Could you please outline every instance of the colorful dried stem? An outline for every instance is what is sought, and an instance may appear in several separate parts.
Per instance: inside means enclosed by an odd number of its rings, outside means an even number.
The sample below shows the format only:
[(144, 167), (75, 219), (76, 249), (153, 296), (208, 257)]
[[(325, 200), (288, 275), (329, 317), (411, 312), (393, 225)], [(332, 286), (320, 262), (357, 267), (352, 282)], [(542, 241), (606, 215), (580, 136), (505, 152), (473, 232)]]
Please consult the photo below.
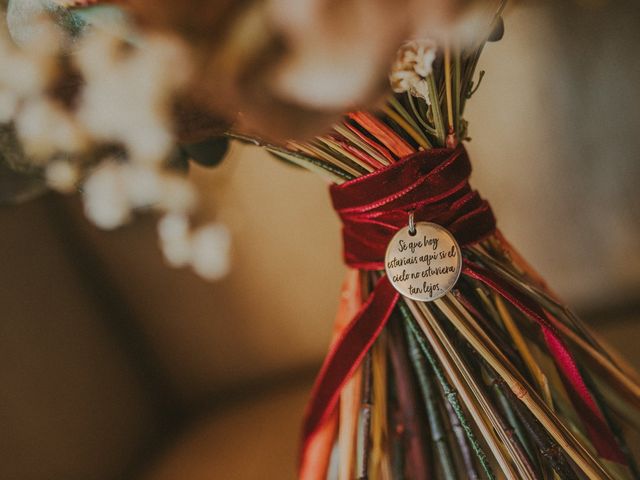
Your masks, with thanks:
[(347, 383), (343, 389), (340, 396), (340, 414), (338, 436), (339, 458), (339, 480), (351, 480), (355, 471), (358, 417), (361, 405), (362, 385), (362, 367), (360, 367)]
[(464, 430), (453, 408), (449, 402), (445, 401), (444, 404), (446, 412), (448, 416), (461, 458), (464, 468), (465, 478), (472, 480), (479, 480), (480, 476), (475, 465), (469, 443)]
[(442, 327), (431, 309), (424, 303), (412, 301), (408, 303), (411, 310), (415, 309), (414, 315), (420, 326), (434, 348), (441, 362), (447, 371), (450, 377), (465, 400), (465, 404), (471, 408), (478, 428), (489, 446), (505, 477), (509, 479), (522, 479), (533, 480), (534, 476), (528, 466), (526, 460), (520, 457), (519, 452), (509, 437), (508, 433), (502, 429), (494, 409), (458, 352)]
[(561, 448), (550, 436), (547, 431), (540, 423), (513, 393), (506, 383), (502, 379), (497, 376), (495, 372), (490, 366), (486, 365), (486, 372), (489, 379), (493, 386), (502, 393), (504, 397), (510, 399), (509, 403), (514, 406), (514, 411), (536, 445), (545, 460), (563, 480), (574, 480), (578, 478), (565, 457)]
[(525, 382), (517, 372), (508, 368), (509, 363), (498, 357), (477, 337), (468, 325), (468, 314), (450, 294), (444, 299), (436, 300), (437, 307), (446, 313), (447, 318), (453, 322), (455, 327), (462, 335), (504, 381), (515, 395), (530, 411), (534, 416), (546, 429), (554, 440), (582, 470), (585, 474), (593, 478), (611, 479), (610, 474), (575, 437)]
[(399, 302), (398, 309), (402, 316), (421, 348), (425, 357), (431, 366), (446, 399), (451, 405), (478, 460), (487, 478), (491, 479), (495, 478), (489, 459), (477, 438), (458, 398), (458, 394), (450, 384), (438, 361), (431, 347), (420, 331), (411, 312), (405, 302)]
[(372, 354), (373, 404), (373, 409), (371, 422), (372, 442), (370, 466), (371, 473), (370, 477), (375, 480), (387, 480), (391, 479), (389, 460), (389, 441), (388, 422), (389, 408), (387, 396), (388, 391), (387, 370), (387, 331), (382, 333), (374, 346)]
[(425, 359), (415, 338), (406, 322), (404, 323), (407, 330), (407, 341), (409, 354), (418, 382), (427, 413), (431, 434), (431, 438), (435, 445), (438, 460), (438, 464), (441, 468), (443, 478), (455, 480), (458, 476), (456, 469), (455, 460), (452, 454), (448, 441), (447, 430), (442, 412), (437, 389), (431, 376), (431, 372), (427, 370), (425, 363)]
[[(531, 478), (539, 478), (541, 473), (532, 460), (536, 457), (526, 449), (522, 440), (522, 430), (519, 435), (516, 426), (519, 426), (518, 422), (513, 421), (513, 416), (509, 417), (506, 412), (512, 413), (510, 406), (503, 395), (499, 391), (498, 398), (498, 402), (491, 402), (495, 407), (495, 420), (499, 426), (499, 430), (503, 431), (506, 437), (506, 441), (510, 444), (512, 452), (521, 464), (525, 471), (527, 476)], [(478, 362), (477, 355), (466, 341), (462, 339), (451, 330), (447, 330), (447, 333), (454, 338), (457, 338), (456, 349), (462, 358), (470, 367), (473, 371), (475, 377), (484, 379), (482, 364)], [(482, 389), (493, 398), (490, 387)], [(486, 387), (486, 381), (481, 384)]]
[(397, 416), (401, 422), (401, 426), (396, 424), (396, 433), (400, 429), (404, 447), (403, 466), (403, 475), (396, 478), (410, 478), (418, 480), (430, 480), (432, 476), (430, 465), (425, 455), (431, 451), (427, 433), (424, 428), (424, 418), (421, 414), (417, 404), (417, 395), (414, 385), (414, 381), (411, 375), (411, 366), (407, 355), (400, 324), (392, 318), (389, 325), (389, 337), (388, 341), (391, 365), (396, 387), (396, 396), (399, 409)]
[(357, 445), (357, 453), (356, 468), (358, 480), (363, 480), (368, 478), (368, 471), (371, 448), (371, 422), (373, 403), (373, 391), (372, 384), (373, 380), (372, 363), (372, 352), (370, 351), (365, 357), (362, 366), (362, 388), (361, 405), (358, 424)]

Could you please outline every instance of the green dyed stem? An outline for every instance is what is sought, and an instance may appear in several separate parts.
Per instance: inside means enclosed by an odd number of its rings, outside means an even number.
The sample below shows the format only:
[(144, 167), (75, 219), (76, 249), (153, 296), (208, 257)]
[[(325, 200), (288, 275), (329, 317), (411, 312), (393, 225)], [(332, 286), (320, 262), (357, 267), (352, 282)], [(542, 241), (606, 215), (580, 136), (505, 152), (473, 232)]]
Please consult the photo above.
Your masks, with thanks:
[(440, 98), (437, 92), (435, 79), (433, 74), (429, 74), (427, 81), (432, 112), (438, 141), (440, 146), (445, 146), (446, 129), (440, 106)]
[(515, 413), (507, 398), (497, 385), (493, 382), (493, 391), (506, 417), (508, 424), (512, 427), (530, 459), (536, 460), (536, 455), (534, 450)]
[(566, 480), (577, 480), (577, 475), (573, 470), (563, 451), (559, 445), (552, 439), (547, 431), (520, 400), (516, 398), (514, 394), (506, 384), (493, 370), (490, 366), (485, 363), (485, 370), (489, 379), (503, 394), (510, 402), (521, 423), (528, 432), (530, 437), (536, 445), (546, 463), (556, 472), (561, 479)]
[(332, 181), (339, 183), (352, 179), (353, 176), (332, 164), (328, 162), (280, 147), (266, 142), (260, 139), (230, 131), (225, 133), (225, 136), (231, 139), (237, 140), (243, 143), (265, 148), (268, 152), (280, 158), (288, 161), (292, 163), (325, 176), (329, 176)]
[(435, 357), (431, 348), (424, 339), (415, 324), (415, 321), (408, 309), (403, 302), (399, 302), (398, 307), (401, 314), (421, 348), (424, 354), (432, 368), (440, 384), (442, 390), (446, 398), (449, 402), (461, 424), (475, 454), (487, 477), (492, 480), (496, 479), (487, 456), (476, 438), (474, 433), (458, 400), (457, 392), (452, 388)]
[(444, 402), (445, 406), (458, 446), (466, 472), (466, 478), (469, 480), (479, 480), (480, 477), (475, 466), (469, 444), (465, 434), (465, 432), (461, 424), (449, 402)]
[(461, 52), (457, 48), (452, 51), (453, 61), (452, 70), (453, 74), (452, 83), (452, 94), (454, 105), (454, 121), (453, 123), (458, 140), (462, 141), (462, 126), (461, 117), (462, 113), (461, 108), (462, 95), (461, 88), (461, 71), (462, 67), (461, 62)]
[[(438, 134), (437, 130), (432, 127), (427, 123), (423, 117), (424, 116), (426, 117), (426, 114), (421, 116), (420, 110), (416, 104), (413, 95), (408, 93), (407, 96), (410, 105), (415, 117), (420, 124), (424, 130), (426, 132), (437, 138)], [(425, 111), (428, 111), (428, 105), (425, 104)]]
[[(414, 119), (405, 108), (402, 104), (394, 95), (390, 95), (388, 102), (391, 107), (396, 110), (409, 125), (420, 135), (430, 148), (432, 147), (431, 143), (427, 137), (423, 132)], [(413, 104), (412, 96), (408, 94), (409, 101), (411, 105), (414, 112), (415, 118), (419, 120), (422, 125), (427, 128), (427, 131), (432, 130), (427, 124), (423, 122)]]
[(435, 444), (439, 462), (442, 469), (443, 478), (454, 480), (458, 478), (455, 466), (455, 462), (448, 443), (446, 429), (437, 395), (438, 391), (425, 365), (423, 356), (419, 346), (407, 322), (404, 322), (406, 329), (409, 355), (414, 368), (427, 412), (432, 440)]

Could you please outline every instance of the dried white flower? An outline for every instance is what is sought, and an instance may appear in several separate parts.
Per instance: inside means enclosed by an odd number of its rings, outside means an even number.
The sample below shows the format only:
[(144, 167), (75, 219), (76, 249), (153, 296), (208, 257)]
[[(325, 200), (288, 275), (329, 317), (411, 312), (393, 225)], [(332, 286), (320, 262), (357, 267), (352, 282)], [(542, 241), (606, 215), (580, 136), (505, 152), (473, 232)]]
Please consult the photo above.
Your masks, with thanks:
[(219, 224), (211, 224), (198, 229), (193, 233), (192, 242), (191, 263), (196, 273), (209, 280), (217, 280), (225, 276), (228, 272), (230, 268), (230, 258), (231, 236), (226, 226)]
[(86, 215), (99, 227), (108, 230), (116, 228), (127, 222), (131, 215), (131, 206), (127, 194), (126, 185), (119, 165), (113, 161), (106, 161), (88, 177), (84, 185), (84, 207)]
[(86, 81), (81, 98), (78, 117), (95, 139), (110, 142), (120, 142), (125, 145), (132, 161), (150, 164), (157, 164), (163, 161), (172, 145), (170, 113), (172, 94), (184, 85), (189, 75), (189, 63), (185, 49), (175, 40), (161, 36), (148, 36), (140, 47), (124, 46), (122, 42), (104, 33), (95, 32), (86, 39), (77, 56), (77, 64)]
[(269, 72), (273, 72), (269, 82), (269, 89), (290, 103), (324, 111), (344, 111), (356, 104), (367, 103), (380, 94), (380, 81), (397, 46), (406, 35), (408, 17), (404, 3), (368, 0), (351, 0), (338, 3), (324, 0), (269, 0), (265, 2), (269, 24), (275, 30), (286, 47), (286, 54), (278, 57), (276, 62), (266, 64)]
[(182, 267), (188, 265), (191, 259), (191, 235), (189, 231), (189, 222), (186, 216), (174, 214), (165, 215), (158, 223), (158, 230), (161, 249), (168, 263), (174, 267)]
[(45, 171), (46, 183), (51, 188), (62, 193), (70, 193), (74, 191), (80, 178), (79, 168), (68, 160), (54, 160), (48, 164)]
[(162, 194), (159, 200), (158, 208), (170, 212), (183, 214), (191, 212), (195, 207), (197, 203), (197, 194), (192, 183), (184, 178), (174, 174), (165, 174), (161, 180), (161, 184)]
[[(62, 43), (57, 31), (49, 21), (32, 25), (25, 18), (36, 18), (38, 0), (24, 0), (25, 9), (18, 8), (21, 2), (13, 1), (13, 19), (19, 46), (14, 45), (0, 29), (0, 123), (12, 122), (28, 156), (27, 160), (43, 167), (47, 184), (59, 192), (73, 192), (86, 174), (83, 186), (84, 212), (96, 226), (105, 229), (114, 229), (126, 223), (137, 209), (155, 208), (165, 214), (158, 225), (159, 244), (169, 264), (178, 267), (191, 265), (197, 273), (208, 279), (220, 279), (229, 269), (230, 234), (223, 225), (210, 224), (191, 230), (188, 215), (197, 207), (197, 193), (192, 183), (182, 176), (165, 169), (164, 162), (173, 145), (171, 113), (172, 102), (177, 91), (186, 84), (190, 74), (190, 61), (182, 44), (167, 36), (141, 34), (135, 46), (126, 44), (112, 36), (97, 31), (87, 37), (73, 58), (84, 82), (76, 111), (67, 110), (51, 98), (48, 91), (52, 84)], [(105, 159), (87, 175), (85, 162), (88, 157), (75, 155), (88, 152), (88, 146), (114, 142), (124, 147), (122, 157)]]
[(23, 141), (26, 151), (36, 159), (46, 159), (56, 153), (61, 152), (71, 153), (81, 151), (86, 145), (86, 140), (82, 128), (78, 125), (73, 117), (64, 110), (46, 98), (43, 97), (27, 101), (20, 109), (15, 118), (15, 125), (19, 138)]
[(126, 164), (123, 170), (123, 176), (129, 200), (133, 207), (138, 209), (150, 207), (158, 203), (162, 195), (162, 180), (160, 171), (156, 168), (140, 164)]
[[(0, 122), (7, 123), (14, 120), (17, 133), (25, 148), (26, 152), (40, 162), (58, 152), (75, 152), (85, 147), (85, 136), (73, 116), (48, 98), (47, 92), (56, 71), (57, 59), (61, 46), (61, 35), (59, 29), (49, 21), (39, 16), (37, 8), (33, 2), (13, 2), (15, 17), (31, 19), (29, 32), (21, 37), (19, 45), (14, 44), (8, 37), (5, 30), (0, 29), (0, 57), (2, 64), (0, 71)], [(19, 5), (24, 7), (21, 11)]]
[(404, 44), (399, 50), (390, 75), (390, 80), (391, 86), (394, 92), (401, 93), (407, 92), (420, 97), (430, 104), (429, 92), (427, 78), (432, 72), (432, 65), (436, 55), (436, 46), (434, 42), (430, 40), (414, 40)]
[(217, 280), (225, 276), (230, 268), (230, 259), (231, 237), (227, 227), (219, 223), (205, 225), (190, 232), (188, 219), (185, 215), (169, 214), (161, 219), (158, 225), (158, 230), (161, 248), (168, 263), (174, 267), (182, 267), (190, 264), (197, 274), (208, 280)]

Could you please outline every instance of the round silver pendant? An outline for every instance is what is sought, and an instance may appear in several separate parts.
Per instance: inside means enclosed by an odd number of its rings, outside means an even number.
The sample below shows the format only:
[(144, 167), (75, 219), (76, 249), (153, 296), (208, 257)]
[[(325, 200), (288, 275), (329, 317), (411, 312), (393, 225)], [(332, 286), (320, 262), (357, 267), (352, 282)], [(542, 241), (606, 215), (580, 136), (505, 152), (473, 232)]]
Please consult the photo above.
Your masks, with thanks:
[(454, 287), (460, 275), (462, 268), (462, 257), (460, 248), (456, 240), (450, 232), (437, 224), (426, 222), (419, 222), (414, 225), (413, 235), (409, 226), (398, 231), (391, 240), (387, 248), (385, 258), (385, 268), (388, 279), (397, 291), (406, 297), (420, 301), (432, 301), (445, 295)]

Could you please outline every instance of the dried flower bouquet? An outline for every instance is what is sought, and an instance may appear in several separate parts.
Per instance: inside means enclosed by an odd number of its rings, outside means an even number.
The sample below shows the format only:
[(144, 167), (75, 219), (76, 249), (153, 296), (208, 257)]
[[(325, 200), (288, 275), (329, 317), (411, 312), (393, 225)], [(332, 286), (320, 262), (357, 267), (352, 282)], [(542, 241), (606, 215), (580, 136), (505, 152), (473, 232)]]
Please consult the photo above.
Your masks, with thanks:
[[(590, 479), (635, 478), (639, 475), (626, 433), (639, 427), (640, 390), (635, 375), (609, 352), (553, 293), (496, 228), (490, 208), (468, 184), (470, 169), (463, 145), (468, 127), (463, 117), (465, 103), (477, 87), (473, 80), (478, 58), (486, 42), (499, 39), (503, 32), (501, 4), (487, 35), (471, 47), (426, 41), (410, 41), (401, 48), (389, 79), (395, 92), (378, 111), (353, 111), (328, 133), (305, 143), (292, 141), (283, 147), (234, 133), (229, 136), (259, 144), (275, 155), (330, 178), (333, 204), (343, 222), (345, 261), (351, 268), (346, 278), (333, 341), (313, 391), (305, 419), (300, 467), (300, 479), (428, 478)], [(415, 221), (439, 222), (452, 232), (462, 247), (462, 274), (452, 292), (426, 303), (396, 294), (385, 274), (384, 252), (393, 235), (415, 217)]]

